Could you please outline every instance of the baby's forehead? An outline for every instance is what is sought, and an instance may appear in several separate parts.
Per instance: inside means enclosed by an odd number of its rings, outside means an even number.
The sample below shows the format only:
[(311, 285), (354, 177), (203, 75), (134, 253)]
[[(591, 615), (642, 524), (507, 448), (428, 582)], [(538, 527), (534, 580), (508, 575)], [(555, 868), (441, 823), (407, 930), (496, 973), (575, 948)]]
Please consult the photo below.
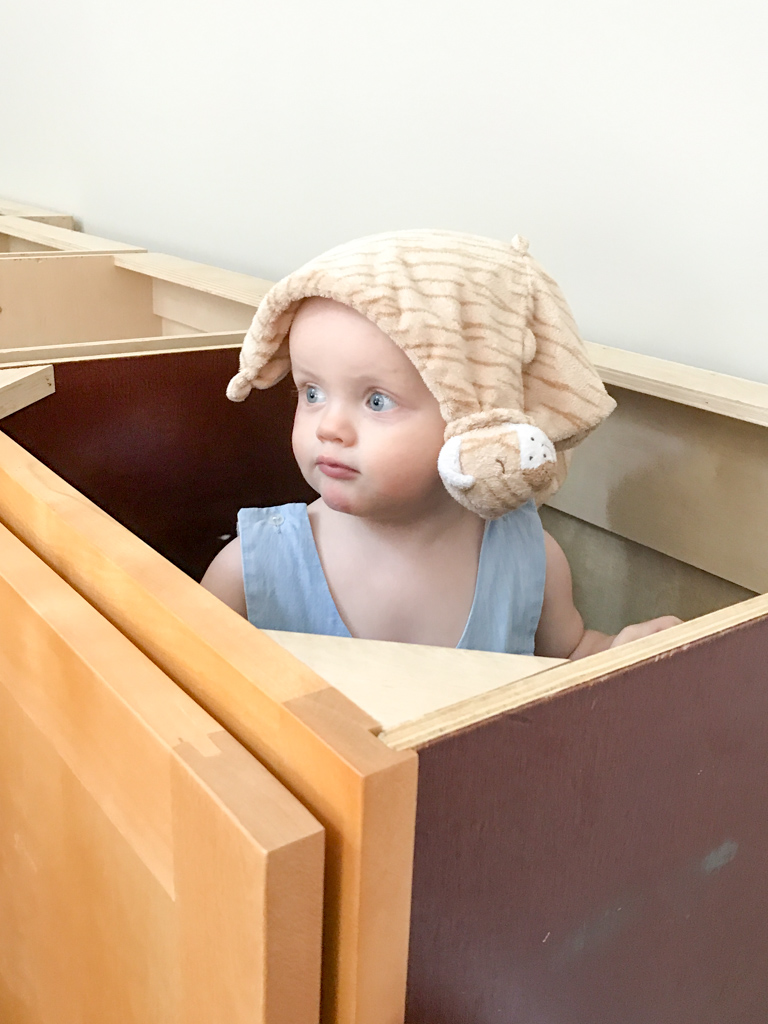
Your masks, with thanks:
[(333, 299), (322, 296), (310, 296), (300, 300), (294, 313), (291, 325), (291, 332), (297, 324), (302, 324), (307, 321), (338, 319), (344, 318), (353, 321), (357, 319), (370, 324), (370, 320), (361, 313), (350, 306)]
[(422, 381), (410, 359), (396, 343), (370, 319), (351, 307), (327, 298), (312, 297), (303, 300), (293, 319), (289, 335), (290, 356), (293, 370), (323, 368), (347, 369), (361, 378), (367, 375), (394, 375), (400, 379), (404, 376)]

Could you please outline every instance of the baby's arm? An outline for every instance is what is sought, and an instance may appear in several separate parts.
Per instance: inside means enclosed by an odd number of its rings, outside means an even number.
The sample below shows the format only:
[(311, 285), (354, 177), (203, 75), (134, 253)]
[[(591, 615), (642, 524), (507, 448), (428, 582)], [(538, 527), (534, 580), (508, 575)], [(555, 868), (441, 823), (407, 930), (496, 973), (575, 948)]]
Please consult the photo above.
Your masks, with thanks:
[(238, 537), (231, 541), (218, 553), (209, 566), (200, 584), (241, 615), (247, 617), (241, 556), (240, 539)]
[(545, 532), (546, 578), (541, 616), (536, 635), (535, 654), (544, 656), (577, 659), (651, 634), (680, 623), (680, 619), (674, 616), (665, 616), (625, 627), (615, 637), (592, 630), (586, 630), (581, 616), (573, 604), (571, 572), (566, 556), (555, 540)]

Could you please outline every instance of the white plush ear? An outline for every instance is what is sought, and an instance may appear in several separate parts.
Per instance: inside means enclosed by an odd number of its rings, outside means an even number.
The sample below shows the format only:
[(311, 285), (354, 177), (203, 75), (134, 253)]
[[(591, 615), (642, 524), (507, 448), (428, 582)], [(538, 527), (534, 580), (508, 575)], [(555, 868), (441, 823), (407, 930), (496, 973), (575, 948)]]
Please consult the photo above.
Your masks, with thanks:
[(475, 478), (461, 471), (460, 453), (462, 436), (458, 435), (449, 439), (443, 446), (440, 451), (437, 464), (439, 474), (448, 490), (452, 487), (461, 491), (469, 489), (475, 483)]

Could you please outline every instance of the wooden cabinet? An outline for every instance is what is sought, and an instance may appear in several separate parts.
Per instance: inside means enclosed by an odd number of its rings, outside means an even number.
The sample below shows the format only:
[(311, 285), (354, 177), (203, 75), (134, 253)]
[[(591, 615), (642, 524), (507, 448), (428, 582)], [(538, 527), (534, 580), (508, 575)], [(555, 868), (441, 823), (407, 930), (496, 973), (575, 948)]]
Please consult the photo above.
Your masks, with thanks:
[(0, 526), (0, 929), (0, 1018), (32, 1024), (150, 1024), (232, 1022), (316, 1023), (319, 999), (324, 847), (323, 829), (310, 813), (243, 747), (21, 541)]
[[(66, 334), (45, 344), (73, 346), (54, 359), (55, 394), (4, 419), (0, 439), (0, 520), (166, 677), (182, 689), (297, 797), (327, 832), (322, 1019), (329, 1024), (401, 1024), (408, 977), (408, 1019), (415, 1024), (485, 1024), (512, 1020), (593, 1024), (595, 1020), (759, 1021), (768, 999), (763, 961), (768, 951), (763, 892), (768, 891), (766, 658), (768, 643), (765, 525), (768, 520), (768, 387), (595, 348), (595, 357), (619, 399), (619, 410), (577, 451), (567, 485), (544, 515), (574, 563), (591, 626), (612, 629), (616, 622), (677, 611), (691, 620), (663, 634), (571, 664), (551, 660), (263, 632), (252, 628), (194, 582), (234, 529), (238, 507), (308, 498), (288, 451), (291, 395), (283, 384), (234, 407), (223, 398), (249, 302), (258, 302), (258, 288), (168, 257), (140, 254), (65, 258), (113, 261), (113, 269), (148, 281), (147, 313), (172, 330), (186, 323), (188, 344), (165, 343), (162, 329), (141, 348), (137, 339), (89, 350)], [(221, 328), (214, 344), (198, 333)]]

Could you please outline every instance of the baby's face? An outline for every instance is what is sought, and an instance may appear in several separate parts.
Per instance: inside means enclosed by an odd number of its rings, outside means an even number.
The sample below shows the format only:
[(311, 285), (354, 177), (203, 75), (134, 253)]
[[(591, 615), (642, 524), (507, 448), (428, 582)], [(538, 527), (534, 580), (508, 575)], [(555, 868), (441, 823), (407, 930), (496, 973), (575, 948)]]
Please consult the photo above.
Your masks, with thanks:
[(387, 335), (361, 314), (332, 300), (313, 298), (304, 301), (293, 322), (290, 335), (290, 353), (294, 380), (299, 393), (293, 432), (293, 451), (304, 477), (330, 508), (341, 512), (383, 520), (401, 519), (431, 511), (437, 503), (452, 502), (437, 474), (437, 458), (443, 442), (445, 425), (437, 403), (411, 362)]

